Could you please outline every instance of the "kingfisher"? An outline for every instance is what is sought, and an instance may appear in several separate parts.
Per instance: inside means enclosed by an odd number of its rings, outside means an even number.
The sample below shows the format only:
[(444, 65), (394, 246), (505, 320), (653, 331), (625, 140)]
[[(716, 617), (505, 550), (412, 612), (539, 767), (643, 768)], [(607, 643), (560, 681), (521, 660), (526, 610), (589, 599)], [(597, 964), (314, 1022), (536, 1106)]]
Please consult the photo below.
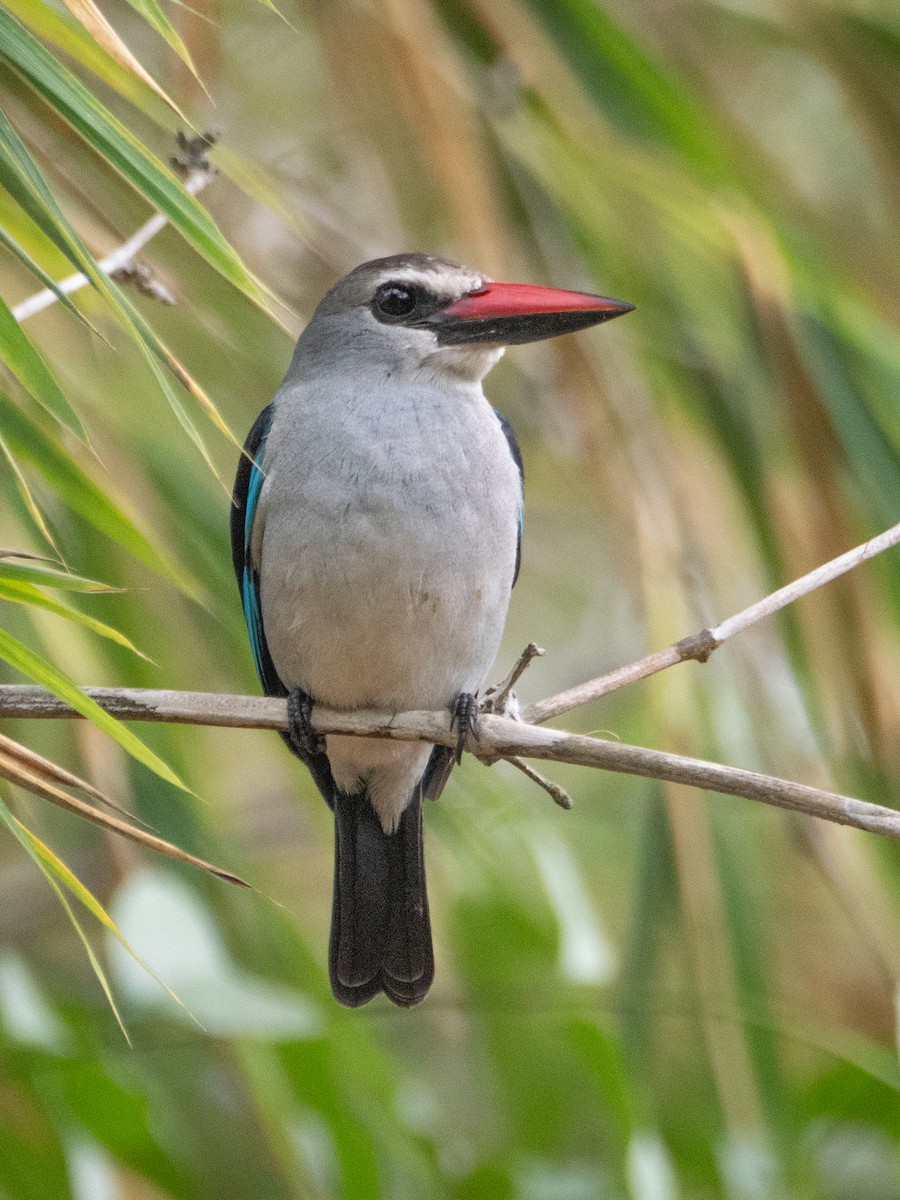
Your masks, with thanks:
[[(596, 295), (524, 284), (495, 282), (479, 272), (432, 255), (409, 253), (368, 261), (350, 272), (326, 294), (299, 338), (283, 385), (250, 430), (237, 472), (231, 515), (233, 560), (255, 663), (265, 694), (287, 698), (289, 729), (282, 737), (307, 768), (335, 817), (335, 862), (329, 969), (332, 992), (339, 1003), (356, 1008), (383, 991), (397, 1006), (412, 1006), (425, 998), (434, 977), (434, 963), (422, 841), (422, 801), (439, 797), (470, 733), (477, 733), (477, 696), (498, 650), (522, 549), (523, 461), (512, 428), (485, 398), (481, 382), (506, 348), (587, 328), (633, 310), (633, 305)], [(457, 748), (317, 733), (310, 718), (315, 703), (340, 711), (450, 710)]]

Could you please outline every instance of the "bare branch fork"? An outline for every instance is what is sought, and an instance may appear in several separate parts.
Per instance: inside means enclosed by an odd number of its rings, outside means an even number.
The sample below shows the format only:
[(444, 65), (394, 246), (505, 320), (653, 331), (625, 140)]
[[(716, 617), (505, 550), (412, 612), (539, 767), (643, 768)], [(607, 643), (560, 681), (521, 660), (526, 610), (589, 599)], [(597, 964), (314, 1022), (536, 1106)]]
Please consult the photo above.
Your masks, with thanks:
[[(527, 647), (508, 680), (488, 694), (479, 717), (477, 738), (469, 737), (466, 749), (486, 763), (508, 758), (543, 786), (549, 783), (518, 759), (545, 759), (674, 782), (742, 797), (900, 839), (900, 811), (783, 779), (687, 757), (539, 726), (542, 722), (687, 659), (703, 661), (728, 639), (783, 607), (900, 542), (900, 524), (826, 564), (717, 625), (605, 675), (526, 707), (515, 719), (506, 714), (518, 711), (509, 689), (529, 661), (541, 652), (534, 646)], [(287, 711), (284, 699), (136, 689), (85, 688), (85, 692), (110, 713), (124, 720), (152, 720), (237, 728), (287, 729)], [(312, 715), (313, 726), (322, 733), (457, 745), (447, 713), (411, 712), (394, 715), (363, 711), (341, 714), (316, 705)], [(67, 704), (43, 689), (29, 685), (0, 685), (0, 718), (77, 717)], [(572, 802), (554, 783), (546, 789), (565, 808)]]
[[(121, 283), (131, 284), (141, 291), (164, 303), (175, 304), (174, 298), (154, 276), (152, 270), (145, 264), (138, 261), (137, 255), (168, 223), (168, 217), (157, 211), (133, 235), (97, 264), (101, 271)], [(216, 176), (217, 171), (206, 158), (206, 153), (216, 142), (217, 134), (206, 133), (190, 138), (179, 132), (177, 153), (169, 161), (181, 177), (186, 191), (195, 196)], [(88, 285), (90, 281), (86, 275), (77, 272), (58, 282), (56, 291), (48, 288), (32, 295), (11, 310), (14, 317), (20, 323), (49, 307), (59, 298), (59, 292), (68, 295)]]

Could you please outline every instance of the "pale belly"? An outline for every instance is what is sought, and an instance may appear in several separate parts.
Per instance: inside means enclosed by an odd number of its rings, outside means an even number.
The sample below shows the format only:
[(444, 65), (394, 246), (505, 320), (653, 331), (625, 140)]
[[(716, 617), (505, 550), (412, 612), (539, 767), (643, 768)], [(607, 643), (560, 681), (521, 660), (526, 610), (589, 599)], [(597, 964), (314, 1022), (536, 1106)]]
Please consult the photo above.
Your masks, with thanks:
[[(318, 703), (341, 710), (372, 708), (390, 712), (447, 708), (460, 693), (479, 690), (499, 648), (513, 579), (517, 536), (518, 482), (504, 444), (481, 446), (451, 446), (432, 469), (383, 470), (383, 463), (346, 455), (324, 473), (311, 461), (292, 464), (290, 495), (279, 494), (278, 462), (264, 488), (265, 524), (259, 551), (262, 614), (267, 643), (278, 675), (286, 685), (300, 687)], [(396, 822), (428, 760), (429, 746), (329, 736), (327, 751), (337, 786), (349, 792), (364, 784), (387, 829)], [(416, 464), (407, 447), (404, 462)]]
[(477, 691), (496, 654), (504, 623), (511, 579), (510, 572), (482, 569), (454, 569), (455, 564), (401, 562), (390, 547), (383, 545), (351, 550), (335, 545), (330, 561), (311, 571), (309, 547), (300, 547), (290, 566), (280, 558), (279, 567), (263, 570), (262, 604), (267, 640), (278, 674), (288, 686), (299, 686), (323, 704), (340, 709), (375, 707), (391, 710), (445, 707), (462, 691)]

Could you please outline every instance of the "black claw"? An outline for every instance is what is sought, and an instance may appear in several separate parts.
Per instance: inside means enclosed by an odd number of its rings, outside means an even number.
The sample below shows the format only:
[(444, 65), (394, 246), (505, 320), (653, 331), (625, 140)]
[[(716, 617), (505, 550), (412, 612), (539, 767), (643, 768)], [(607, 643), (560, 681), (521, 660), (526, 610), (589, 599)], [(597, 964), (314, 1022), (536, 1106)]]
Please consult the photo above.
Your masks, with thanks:
[(288, 738), (292, 747), (301, 758), (306, 759), (325, 752), (326, 742), (324, 735), (315, 730), (311, 723), (311, 715), (313, 707), (313, 699), (300, 689), (295, 687), (290, 689), (287, 700), (287, 709), (289, 725)]
[(474, 739), (478, 740), (477, 720), (478, 714), (478, 703), (475, 695), (463, 692), (459, 694), (450, 706), (451, 718), (451, 731), (455, 728), (457, 732), (457, 740), (455, 750), (455, 762), (460, 765), (467, 736), (471, 733)]

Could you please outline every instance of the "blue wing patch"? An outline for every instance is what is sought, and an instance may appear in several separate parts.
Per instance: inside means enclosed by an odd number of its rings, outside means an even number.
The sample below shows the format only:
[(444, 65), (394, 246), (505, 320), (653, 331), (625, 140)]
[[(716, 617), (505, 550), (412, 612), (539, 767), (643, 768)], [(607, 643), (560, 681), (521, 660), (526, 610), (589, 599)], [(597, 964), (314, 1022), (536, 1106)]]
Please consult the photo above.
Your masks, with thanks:
[(247, 624), (254, 661), (262, 682), (264, 674), (262, 646), (263, 640), (262, 622), (259, 595), (259, 582), (257, 574), (249, 568), (245, 568), (242, 586), (242, 601), (245, 619)]
[(239, 464), (235, 486), (231, 519), (232, 554), (255, 665), (264, 689), (268, 695), (284, 695), (285, 690), (274, 668), (265, 638), (260, 601), (259, 578), (251, 557), (253, 529), (262, 487), (265, 480), (264, 459), (267, 438), (272, 421), (271, 404), (260, 415), (250, 432)]
[(259, 589), (259, 577), (251, 562), (251, 551), (253, 527), (263, 482), (265, 477), (260, 462), (265, 450), (267, 429), (261, 440), (251, 466), (244, 523), (245, 562), (241, 587), (243, 609), (248, 628), (253, 656), (259, 677), (263, 680), (264, 672), (262, 647), (264, 640)]

